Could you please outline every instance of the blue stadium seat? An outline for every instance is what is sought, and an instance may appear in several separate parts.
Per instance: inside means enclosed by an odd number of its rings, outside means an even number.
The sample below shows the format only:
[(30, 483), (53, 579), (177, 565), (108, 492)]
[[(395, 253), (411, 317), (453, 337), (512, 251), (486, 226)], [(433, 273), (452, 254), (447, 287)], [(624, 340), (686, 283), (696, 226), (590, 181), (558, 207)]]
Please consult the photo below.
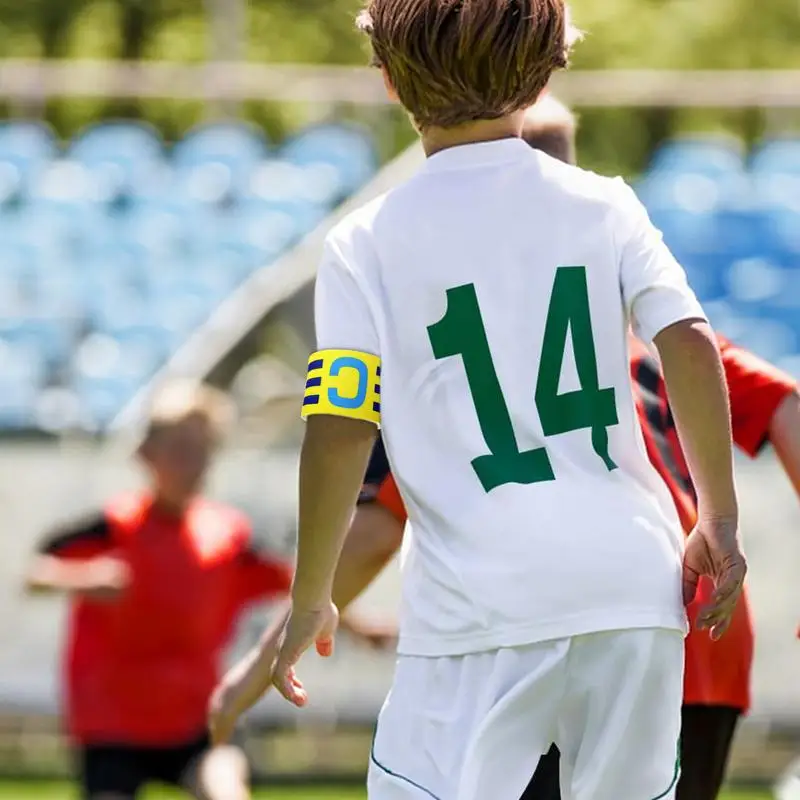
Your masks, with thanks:
[(77, 162), (68, 160), (57, 160), (51, 162), (44, 167), (35, 181), (33, 181), (27, 194), (26, 201), (42, 208), (48, 206), (59, 208), (64, 213), (79, 214), (83, 207), (95, 204), (99, 200), (91, 174), (85, 166)]
[(758, 304), (771, 301), (783, 292), (786, 271), (776, 264), (766, 259), (754, 258), (741, 260), (731, 263), (726, 276), (726, 283), (731, 300), (741, 304)]
[(224, 122), (201, 125), (191, 131), (180, 141), (176, 143), (172, 151), (172, 162), (177, 172), (177, 181), (185, 197), (198, 203), (217, 204), (238, 193), (255, 167), (269, 156), (269, 148), (262, 131), (256, 127), (241, 123)]
[(336, 124), (322, 124), (302, 131), (290, 140), (280, 151), (280, 157), (290, 162), (304, 167), (309, 170), (314, 181), (313, 170), (318, 167), (322, 169), (323, 180), (328, 181), (331, 167), (335, 170), (338, 178), (338, 187), (339, 199), (359, 189), (374, 173), (377, 167), (378, 159), (373, 140), (364, 129), (354, 125)]
[(192, 233), (188, 219), (176, 209), (163, 206), (136, 204), (117, 224), (114, 231), (121, 241), (143, 249), (148, 254), (148, 258), (171, 259), (183, 256), (189, 252)]
[(49, 161), (57, 157), (58, 149), (51, 129), (42, 123), (23, 121), (9, 121), (0, 123), (0, 204), (17, 198), (26, 192), (28, 187)]
[(247, 199), (273, 204), (278, 207), (311, 206), (328, 209), (340, 199), (343, 188), (338, 169), (333, 165), (320, 162), (304, 166), (281, 159), (264, 162), (255, 169), (249, 179)]
[(740, 172), (744, 169), (743, 146), (741, 141), (732, 137), (716, 136), (706, 137), (681, 137), (666, 142), (659, 147), (652, 159), (650, 165), (650, 172), (659, 172), (664, 171), (701, 174), (713, 177), (723, 176), (727, 174)]
[(797, 353), (800, 342), (798, 338), (798, 330), (782, 321), (771, 318), (757, 317), (750, 317), (742, 315), (739, 319), (739, 329), (731, 332), (721, 330), (738, 344), (748, 349), (765, 359), (774, 363), (787, 356)]
[(105, 379), (110, 378), (137, 381), (144, 381), (152, 375), (168, 354), (165, 347), (164, 338), (159, 333), (147, 328), (129, 328), (114, 336), (103, 334), (92, 334), (82, 341), (76, 350), (72, 362), (73, 374), (79, 379)]
[(204, 245), (207, 251), (220, 248), (246, 248), (253, 253), (258, 253), (261, 262), (265, 263), (275, 258), (296, 242), (310, 227), (311, 217), (305, 211), (305, 217), (294, 209), (286, 210), (269, 203), (251, 202), (219, 219), (216, 228), (210, 228), (202, 234), (205, 238)]
[(5, 380), (28, 382), (38, 386), (43, 385), (49, 372), (49, 367), (46, 355), (41, 349), (30, 343), (21, 343), (13, 339), (0, 336), (0, 363), (2, 367), (0, 373)]
[(13, 241), (10, 234), (5, 231), (2, 221), (0, 219), (0, 274), (24, 281), (34, 276), (37, 260), (37, 252), (31, 245)]
[(761, 143), (755, 150), (750, 160), (750, 169), (755, 173), (768, 173), (779, 174), (786, 173), (796, 175), (800, 174), (800, 137), (787, 137), (768, 140)]
[(179, 167), (186, 167), (209, 163), (222, 163), (235, 171), (248, 168), (269, 156), (268, 144), (261, 130), (245, 123), (218, 122), (202, 124), (187, 133), (184, 138), (175, 144), (172, 151), (172, 162)]
[(155, 129), (146, 124), (134, 121), (116, 121), (91, 125), (75, 138), (68, 150), (67, 157), (79, 163), (88, 170), (92, 177), (94, 197), (101, 201), (114, 201), (136, 193), (140, 185), (156, 180), (165, 166), (163, 160), (163, 143)]
[(94, 168), (109, 163), (118, 164), (132, 170), (161, 160), (163, 153), (163, 145), (160, 135), (152, 126), (141, 122), (126, 120), (120, 120), (90, 125), (74, 138), (68, 150), (68, 157), (90, 168)]
[(38, 393), (38, 387), (35, 382), (25, 379), (8, 377), (0, 373), (0, 429), (9, 430), (27, 430), (35, 427), (35, 406)]
[(30, 317), (16, 319), (12, 318), (0, 319), (0, 336), (10, 343), (20, 347), (27, 347), (42, 353), (50, 366), (56, 366), (65, 362), (71, 352), (75, 339), (75, 332), (71, 321), (52, 318), (42, 319)]
[(800, 209), (780, 208), (766, 210), (762, 218), (764, 233), (764, 248), (776, 261), (785, 266), (800, 268)]

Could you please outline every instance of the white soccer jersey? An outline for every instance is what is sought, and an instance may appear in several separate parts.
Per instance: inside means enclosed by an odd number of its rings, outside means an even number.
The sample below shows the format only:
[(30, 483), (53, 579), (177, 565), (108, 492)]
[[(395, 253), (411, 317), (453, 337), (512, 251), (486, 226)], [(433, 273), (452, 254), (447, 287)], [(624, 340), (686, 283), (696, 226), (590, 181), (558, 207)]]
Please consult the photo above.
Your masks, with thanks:
[(381, 358), (380, 406), (386, 450), (409, 514), (410, 538), (404, 560), (400, 653), (418, 655), (453, 655), (605, 630), (651, 627), (686, 629), (680, 582), (683, 537), (669, 493), (647, 458), (635, 410), (628, 367), (627, 333), (630, 323), (646, 342), (675, 321), (705, 316), (682, 272), (631, 189), (620, 179), (613, 180), (558, 162), (513, 139), (450, 148), (433, 155), (413, 179), (348, 217), (329, 235), (316, 284), (317, 348), (361, 351)]

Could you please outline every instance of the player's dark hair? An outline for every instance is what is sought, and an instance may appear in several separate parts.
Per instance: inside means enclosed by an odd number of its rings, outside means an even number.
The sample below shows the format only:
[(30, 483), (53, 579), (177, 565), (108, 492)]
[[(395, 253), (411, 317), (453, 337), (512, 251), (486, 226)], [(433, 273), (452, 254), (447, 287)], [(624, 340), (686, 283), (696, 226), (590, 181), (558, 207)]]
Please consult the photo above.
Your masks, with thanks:
[(370, 38), (375, 65), (383, 69), (403, 105), (421, 130), (430, 127), (451, 128), (468, 122), (501, 118), (534, 104), (553, 72), (567, 65), (570, 44), (574, 41), (564, 0), (369, 0), (356, 25)]

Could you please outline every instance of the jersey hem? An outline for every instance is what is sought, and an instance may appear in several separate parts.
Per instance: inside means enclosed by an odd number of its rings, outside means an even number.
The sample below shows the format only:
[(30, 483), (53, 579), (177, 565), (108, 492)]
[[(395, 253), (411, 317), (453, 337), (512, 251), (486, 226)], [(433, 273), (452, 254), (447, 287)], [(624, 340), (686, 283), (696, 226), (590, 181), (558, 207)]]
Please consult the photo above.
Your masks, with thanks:
[(520, 647), (546, 641), (617, 630), (656, 628), (678, 631), (685, 636), (689, 629), (686, 615), (665, 614), (662, 610), (633, 613), (580, 615), (573, 618), (486, 631), (478, 634), (442, 636), (434, 634), (413, 636), (401, 633), (397, 650), (398, 655), (428, 657), (457, 656), (509, 647)]

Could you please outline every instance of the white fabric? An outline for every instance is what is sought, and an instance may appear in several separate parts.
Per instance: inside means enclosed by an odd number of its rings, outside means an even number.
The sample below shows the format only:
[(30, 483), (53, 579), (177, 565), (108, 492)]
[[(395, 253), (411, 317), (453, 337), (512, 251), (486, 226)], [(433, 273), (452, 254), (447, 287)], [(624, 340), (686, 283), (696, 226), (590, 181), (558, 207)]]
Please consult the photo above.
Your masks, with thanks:
[[(412, 180), (346, 218), (329, 236), (317, 281), (316, 312), (318, 348), (343, 348), (378, 354), (382, 360), (381, 410), (384, 442), (409, 515), (411, 534), (405, 560), (400, 653), (422, 655), (459, 654), (599, 631), (641, 627), (686, 628), (679, 583), (683, 537), (669, 493), (647, 459), (635, 411), (628, 367), (627, 334), (630, 323), (647, 339), (677, 321), (704, 315), (684, 276), (630, 188), (623, 184), (555, 161), (514, 139), (452, 148), (435, 154)], [(546, 320), (558, 267), (585, 266), (598, 389), (613, 389), (618, 423), (607, 428), (608, 453), (617, 468), (611, 471), (595, 449), (588, 427), (545, 436), (536, 396)], [(466, 376), (467, 361), (459, 354), (436, 358), (428, 328), (446, 317), (449, 290), (472, 283), (505, 408), (512, 450), (546, 449), (555, 479), (530, 483), (504, 483), (486, 491), (471, 463), (491, 451)], [(560, 394), (580, 389), (571, 322), (556, 387)], [(492, 382), (486, 368), (472, 364), (473, 382), (480, 393)], [(457, 338), (481, 334), (471, 319), (455, 323)]]
[(671, 800), (678, 777), (677, 755), (682, 690), (683, 638), (677, 631), (647, 630), (604, 633), (458, 657), (400, 657), (394, 683), (379, 719), (369, 767), (368, 800), (514, 800), (520, 797), (542, 754), (555, 742), (561, 751), (561, 800)]

